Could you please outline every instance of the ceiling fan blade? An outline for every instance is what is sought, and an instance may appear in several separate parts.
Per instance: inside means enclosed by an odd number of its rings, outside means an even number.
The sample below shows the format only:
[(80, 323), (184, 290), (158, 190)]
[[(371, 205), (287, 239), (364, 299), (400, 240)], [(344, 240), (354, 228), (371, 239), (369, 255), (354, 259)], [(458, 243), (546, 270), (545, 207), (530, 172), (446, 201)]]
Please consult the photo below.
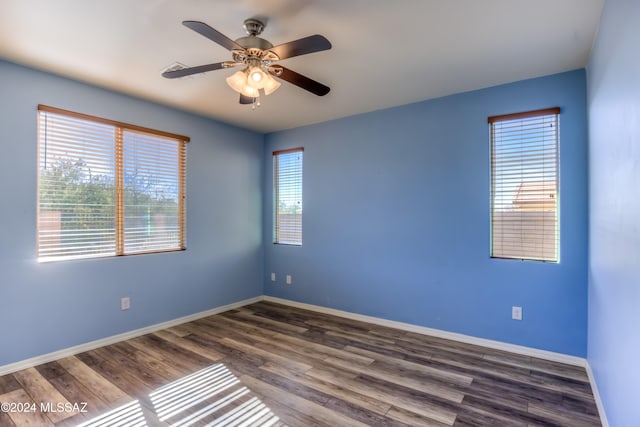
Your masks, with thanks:
[(274, 72), (270, 73), (275, 76), (299, 87), (319, 96), (323, 96), (330, 92), (330, 88), (318, 82), (298, 73), (283, 67), (279, 66), (273, 68), (282, 70), (280, 74)]
[(283, 59), (331, 49), (332, 45), (324, 36), (318, 35), (313, 35), (286, 43), (281, 44), (270, 49), (269, 50), (277, 55), (279, 59)]
[(207, 38), (215, 42), (229, 50), (239, 49), (240, 50), (244, 50), (244, 48), (231, 39), (214, 29), (208, 25), (202, 22), (196, 21), (183, 21), (182, 24), (187, 27), (197, 32)]
[(170, 71), (166, 71), (162, 73), (163, 77), (171, 79), (201, 73), (220, 69), (225, 68), (225, 62), (216, 63), (198, 66), (181, 69)]
[(244, 105), (249, 104), (253, 104), (255, 99), (256, 98), (246, 96), (242, 94), (240, 94), (239, 103)]

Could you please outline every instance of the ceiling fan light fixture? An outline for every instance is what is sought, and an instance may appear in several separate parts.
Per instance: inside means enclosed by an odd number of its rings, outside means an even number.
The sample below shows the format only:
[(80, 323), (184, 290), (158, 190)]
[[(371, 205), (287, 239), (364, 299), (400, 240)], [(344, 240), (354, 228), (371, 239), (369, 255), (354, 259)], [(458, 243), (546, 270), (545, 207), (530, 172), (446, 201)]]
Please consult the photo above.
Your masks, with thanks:
[(230, 76), (226, 80), (227, 84), (235, 91), (245, 96), (253, 98), (258, 97), (259, 93), (258, 89), (247, 85), (248, 76), (247, 69), (236, 72)]
[(252, 98), (259, 98), (260, 95), (259, 90), (248, 86), (245, 86), (244, 90), (241, 92), (240, 93), (245, 96)]
[(234, 90), (241, 93), (245, 85), (246, 79), (246, 74), (244, 70), (236, 72), (230, 76), (226, 78), (227, 84)]
[(252, 87), (256, 89), (263, 89), (268, 82), (269, 78), (268, 74), (263, 71), (261, 67), (257, 66), (254, 66), (249, 68), (247, 79), (247, 85)]
[(279, 82), (271, 76), (267, 74), (267, 77), (266, 82), (263, 89), (265, 93), (265, 95), (269, 95), (279, 88), (282, 84)]
[(258, 67), (253, 67), (252, 69), (251, 67), (249, 74), (250, 82), (255, 83), (253, 84), (258, 84), (266, 78), (265, 73)]

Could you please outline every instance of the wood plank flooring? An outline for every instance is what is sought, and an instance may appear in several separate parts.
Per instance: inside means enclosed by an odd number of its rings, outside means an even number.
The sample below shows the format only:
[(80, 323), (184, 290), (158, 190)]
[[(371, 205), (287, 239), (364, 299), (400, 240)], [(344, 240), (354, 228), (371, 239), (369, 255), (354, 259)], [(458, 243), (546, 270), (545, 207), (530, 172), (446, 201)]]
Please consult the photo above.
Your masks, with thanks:
[(0, 426), (14, 427), (33, 426), (182, 426), (355, 426), (601, 426), (585, 369), (346, 319), (263, 301), (258, 303), (0, 377), (0, 402), (14, 404), (0, 411)]

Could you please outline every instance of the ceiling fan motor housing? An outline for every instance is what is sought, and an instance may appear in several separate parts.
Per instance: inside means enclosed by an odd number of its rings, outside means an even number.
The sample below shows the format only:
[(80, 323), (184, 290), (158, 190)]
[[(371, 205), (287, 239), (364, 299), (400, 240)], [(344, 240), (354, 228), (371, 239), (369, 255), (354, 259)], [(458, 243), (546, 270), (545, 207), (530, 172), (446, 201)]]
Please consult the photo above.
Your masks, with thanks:
[(265, 27), (264, 23), (256, 19), (250, 18), (245, 20), (243, 26), (248, 36), (242, 37), (235, 40), (235, 42), (247, 50), (252, 49), (267, 50), (272, 48), (273, 44), (266, 40), (258, 36), (261, 34)]
[(246, 49), (250, 49), (255, 48), (255, 49), (268, 50), (274, 46), (268, 41), (262, 38), (255, 36), (247, 36), (239, 38), (234, 41), (241, 46)]

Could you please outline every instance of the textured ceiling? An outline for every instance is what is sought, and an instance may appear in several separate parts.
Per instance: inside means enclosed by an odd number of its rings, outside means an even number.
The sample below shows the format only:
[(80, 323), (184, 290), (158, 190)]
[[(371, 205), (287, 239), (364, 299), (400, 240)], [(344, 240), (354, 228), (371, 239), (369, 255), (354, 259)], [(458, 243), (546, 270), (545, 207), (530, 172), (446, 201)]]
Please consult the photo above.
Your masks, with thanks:
[[(169, 105), (260, 132), (275, 131), (495, 85), (584, 67), (587, 63), (604, 0), (397, 0), (119, 0), (0, 0), (0, 58)], [(318, 97), (286, 82), (273, 94), (262, 99), (262, 106), (255, 110), (238, 104), (238, 96), (226, 85), (225, 78), (236, 70), (220, 70), (193, 77), (170, 80), (161, 77), (161, 72), (174, 62), (195, 66), (230, 59), (230, 52), (180, 24), (184, 20), (203, 21), (232, 39), (245, 36), (241, 23), (248, 17), (261, 17), (268, 23), (262, 37), (276, 45), (313, 34), (322, 34), (332, 42), (331, 50), (283, 60), (282, 65), (330, 86), (332, 91), (324, 97)]]

